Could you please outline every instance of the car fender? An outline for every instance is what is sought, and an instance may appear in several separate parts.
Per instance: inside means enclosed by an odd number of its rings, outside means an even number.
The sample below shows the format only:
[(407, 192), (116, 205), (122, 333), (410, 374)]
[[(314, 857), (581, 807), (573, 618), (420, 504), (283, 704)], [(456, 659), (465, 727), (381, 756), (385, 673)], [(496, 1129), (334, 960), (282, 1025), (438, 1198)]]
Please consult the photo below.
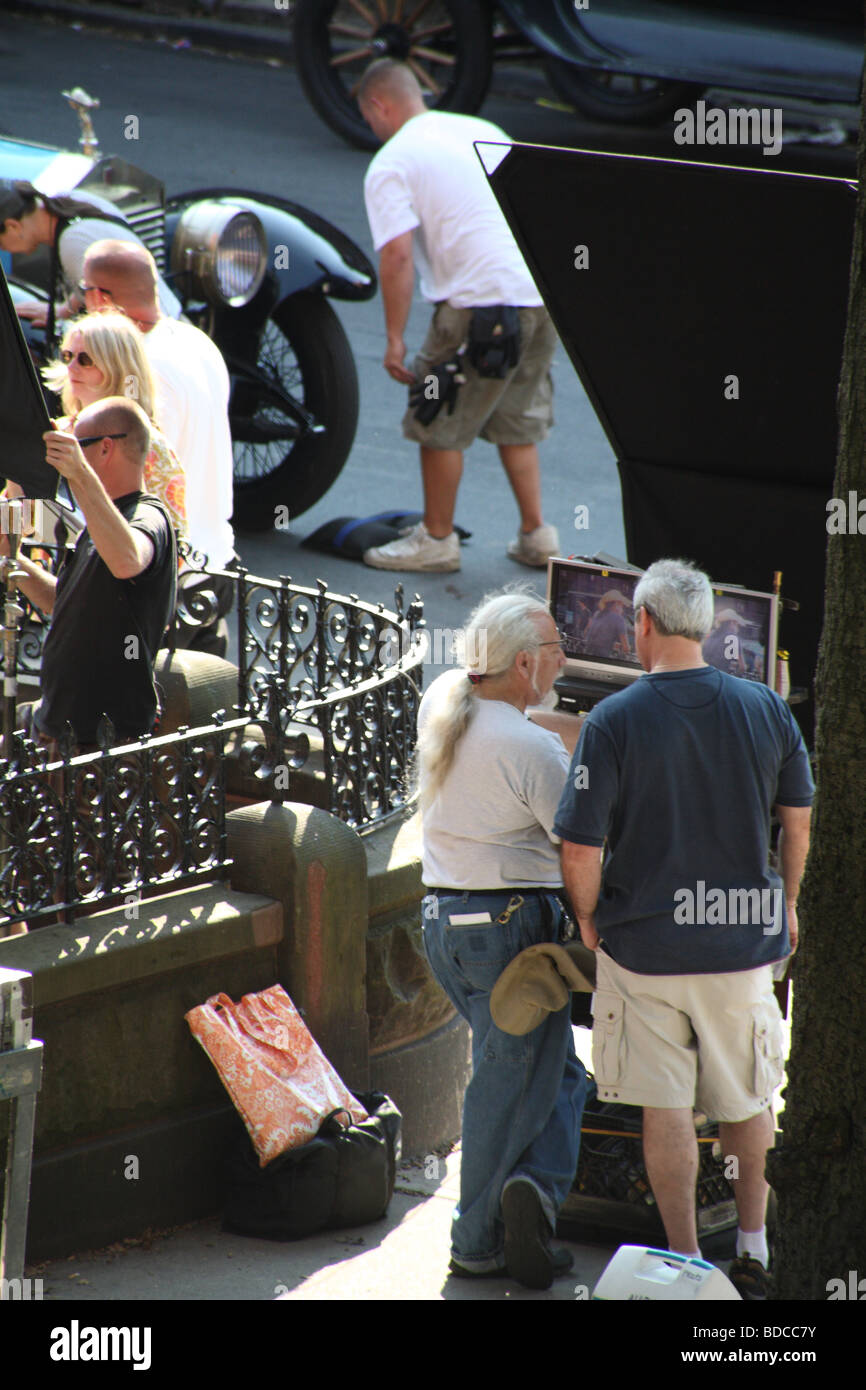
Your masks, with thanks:
[(658, 3), (641, 9), (619, 0), (607, 7), (588, 4), (576, 9), (574, 0), (551, 0), (543, 8), (529, 0), (498, 0), (511, 23), (546, 56), (590, 69), (636, 74), (706, 86), (713, 85), (806, 96), (815, 99), (859, 103), (863, 61), (862, 24), (822, 22), (819, 9), (810, 15), (801, 7), (785, 21), (774, 7), (757, 5), (730, 12), (719, 6), (696, 5), (675, 7)]
[(542, 52), (569, 62), (597, 65), (610, 55), (590, 38), (582, 21), (580, 10), (576, 9), (572, 0), (554, 0), (541, 8), (535, 0), (499, 0), (499, 6), (513, 25)]
[[(348, 300), (367, 300), (376, 293), (377, 279), (373, 265), (349, 237), (310, 209), (289, 201), (238, 189), (215, 188), (198, 190), (168, 199), (166, 206), (166, 256), (170, 260), (170, 248), (181, 214), (188, 206), (206, 199), (225, 201), (256, 213), (261, 220), (268, 246), (268, 264), (263, 284), (249, 307), (254, 316), (265, 317), (274, 305), (300, 291), (315, 290), (334, 298)], [(228, 310), (229, 316), (238, 311)]]

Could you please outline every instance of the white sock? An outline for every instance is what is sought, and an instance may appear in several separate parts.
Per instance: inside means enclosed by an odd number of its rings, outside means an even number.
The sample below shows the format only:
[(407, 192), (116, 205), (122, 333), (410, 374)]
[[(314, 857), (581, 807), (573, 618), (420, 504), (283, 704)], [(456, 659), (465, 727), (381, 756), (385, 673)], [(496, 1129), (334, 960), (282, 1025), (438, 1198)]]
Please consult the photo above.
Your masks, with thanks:
[(747, 1254), (758, 1260), (767, 1270), (769, 1262), (769, 1254), (766, 1236), (766, 1227), (762, 1226), (758, 1232), (747, 1232), (738, 1227), (736, 1245), (736, 1253), (738, 1257)]

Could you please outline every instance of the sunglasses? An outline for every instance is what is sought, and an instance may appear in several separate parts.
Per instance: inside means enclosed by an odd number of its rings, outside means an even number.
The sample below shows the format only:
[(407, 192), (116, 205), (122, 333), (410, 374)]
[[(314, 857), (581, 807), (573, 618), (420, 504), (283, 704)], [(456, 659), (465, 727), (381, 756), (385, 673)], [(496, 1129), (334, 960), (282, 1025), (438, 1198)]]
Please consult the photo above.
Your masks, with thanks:
[(122, 433), (104, 434), (96, 436), (76, 437), (78, 443), (81, 448), (86, 448), (104, 439), (122, 439), (127, 437), (127, 432)]
[(113, 299), (114, 297), (111, 291), (102, 286), (86, 284), (83, 281), (78, 283), (77, 288), (78, 293), (83, 297), (92, 292), (97, 291)]
[(96, 367), (97, 365), (91, 356), (85, 351), (80, 351), (74, 354), (71, 350), (65, 349), (60, 352), (61, 361), (66, 365), (69, 365), (76, 361), (80, 363), (81, 367), (86, 368)]

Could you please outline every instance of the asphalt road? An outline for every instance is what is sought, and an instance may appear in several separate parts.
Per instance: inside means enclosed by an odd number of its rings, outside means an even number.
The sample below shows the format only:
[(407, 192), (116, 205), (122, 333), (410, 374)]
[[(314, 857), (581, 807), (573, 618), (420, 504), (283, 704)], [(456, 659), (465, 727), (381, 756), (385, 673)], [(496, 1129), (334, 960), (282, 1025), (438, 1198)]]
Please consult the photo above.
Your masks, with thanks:
[[(102, 101), (95, 123), (103, 151), (119, 153), (164, 180), (169, 195), (203, 186), (238, 185), (283, 195), (319, 211), (370, 251), (361, 184), (369, 154), (346, 147), (309, 109), (293, 69), (277, 62), (238, 58), (6, 15), (0, 17), (0, 129), (21, 138), (74, 148), (79, 132), (60, 91), (79, 84)], [(421, 489), (415, 447), (402, 439), (399, 427), (405, 392), (382, 371), (383, 333), (381, 301), (337, 306), (356, 355), (361, 387), (361, 416), (354, 449), (340, 478), (317, 507), (293, 521), (291, 532), (239, 536), (239, 549), (248, 568), (263, 575), (289, 574), (300, 584), (324, 577), (332, 588), (390, 604), (395, 576), (300, 549), (299, 542), (325, 520), (344, 515), (369, 515), (387, 506), (421, 508)], [(555, 359), (556, 428), (541, 450), (546, 518), (558, 527), (564, 551), (625, 553), (618, 478), (613, 453), (563, 349)], [(456, 520), (473, 533), (458, 575), (405, 576), (407, 594), (422, 593), (428, 625), (454, 628), (484, 592), (523, 578), (543, 588), (544, 572), (526, 570), (507, 559), (504, 547), (516, 529), (516, 512), (493, 447), (478, 442), (468, 453)], [(482, 113), (517, 139), (537, 143), (673, 154), (672, 126), (636, 132), (594, 126), (559, 108), (539, 72), (502, 68)], [(852, 149), (785, 148), (781, 166), (848, 174), (854, 169)], [(417, 295), (407, 335), (411, 350), (423, 337), (429, 311)], [(138, 116), (139, 140), (124, 140), (125, 116)], [(574, 531), (575, 507), (588, 507), (589, 530)], [(855, 113), (840, 113), (850, 126)]]

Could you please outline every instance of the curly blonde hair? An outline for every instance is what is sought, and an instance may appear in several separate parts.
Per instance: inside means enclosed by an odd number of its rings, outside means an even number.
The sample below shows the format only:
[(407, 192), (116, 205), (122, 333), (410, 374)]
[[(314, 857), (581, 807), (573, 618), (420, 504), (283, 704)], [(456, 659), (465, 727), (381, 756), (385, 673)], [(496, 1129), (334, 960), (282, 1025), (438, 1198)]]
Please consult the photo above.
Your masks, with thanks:
[[(123, 396), (136, 400), (153, 423), (156, 391), (154, 379), (145, 351), (143, 335), (131, 320), (120, 312), (109, 311), (87, 314), (72, 321), (67, 325), (60, 349), (66, 349), (73, 333), (80, 333), (84, 341), (84, 347), (105, 377), (100, 397)], [(77, 416), (83, 404), (75, 395), (69, 379), (67, 366), (58, 358), (42, 368), (42, 376), (48, 388), (60, 395), (64, 411), (70, 417)]]

